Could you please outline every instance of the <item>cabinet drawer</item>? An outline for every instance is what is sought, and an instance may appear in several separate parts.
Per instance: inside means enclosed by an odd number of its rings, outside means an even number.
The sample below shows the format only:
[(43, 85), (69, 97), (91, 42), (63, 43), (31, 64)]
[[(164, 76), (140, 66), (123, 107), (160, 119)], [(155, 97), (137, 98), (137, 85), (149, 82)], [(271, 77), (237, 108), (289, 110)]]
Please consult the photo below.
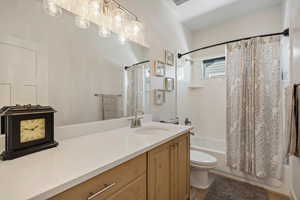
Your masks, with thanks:
[(146, 176), (146, 172), (145, 174), (138, 178), (115, 194), (106, 200), (145, 200), (147, 199), (147, 195), (146, 190), (147, 192)]
[(65, 200), (69, 199), (76, 200), (88, 200), (88, 198), (94, 195), (94, 199), (93, 197), (92, 200), (102, 200), (106, 199), (110, 196), (115, 193), (122, 188), (145, 173), (146, 173), (146, 166), (147, 160), (146, 154), (137, 157), (108, 171), (93, 178), (74, 187), (69, 189), (64, 192), (57, 195), (50, 199), (55, 200)]

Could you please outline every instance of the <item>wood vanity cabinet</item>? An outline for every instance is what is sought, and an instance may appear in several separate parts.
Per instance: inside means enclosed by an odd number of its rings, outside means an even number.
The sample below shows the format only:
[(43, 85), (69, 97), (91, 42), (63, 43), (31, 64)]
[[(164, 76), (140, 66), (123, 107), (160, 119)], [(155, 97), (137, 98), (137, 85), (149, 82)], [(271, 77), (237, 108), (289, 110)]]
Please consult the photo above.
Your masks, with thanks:
[(189, 179), (190, 175), (189, 158), (189, 132), (183, 135), (146, 153), (124, 163), (76, 186), (73, 187), (51, 198), (51, 200), (189, 200)]
[(148, 153), (148, 168), (147, 172), (148, 178), (148, 200), (185, 200), (189, 199), (190, 193), (190, 179), (189, 181), (190, 174), (189, 153), (190, 151), (189, 136), (190, 135), (186, 134), (172, 141), (160, 146), (153, 150)]

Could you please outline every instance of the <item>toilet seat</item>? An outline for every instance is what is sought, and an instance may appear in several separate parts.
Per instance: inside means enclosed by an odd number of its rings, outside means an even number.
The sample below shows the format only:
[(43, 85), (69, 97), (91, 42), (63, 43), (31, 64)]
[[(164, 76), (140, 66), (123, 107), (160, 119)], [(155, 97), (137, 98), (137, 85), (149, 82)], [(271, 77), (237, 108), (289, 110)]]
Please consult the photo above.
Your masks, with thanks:
[(217, 159), (215, 157), (203, 152), (193, 150), (192, 149), (190, 153), (190, 157), (192, 164), (192, 165), (200, 167), (206, 167), (210, 168), (211, 167), (215, 167), (217, 164)]

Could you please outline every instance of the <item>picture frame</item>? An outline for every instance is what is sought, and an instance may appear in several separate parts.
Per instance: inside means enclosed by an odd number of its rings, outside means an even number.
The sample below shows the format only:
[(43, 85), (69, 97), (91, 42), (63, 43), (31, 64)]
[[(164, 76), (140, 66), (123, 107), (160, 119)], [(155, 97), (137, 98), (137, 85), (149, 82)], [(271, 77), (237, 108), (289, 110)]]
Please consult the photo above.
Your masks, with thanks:
[(165, 103), (166, 99), (165, 94), (165, 90), (156, 89), (155, 91), (154, 89), (154, 103), (157, 105), (163, 105)]
[(170, 66), (174, 66), (175, 62), (175, 57), (174, 53), (168, 50), (165, 50), (165, 63)]
[(174, 90), (175, 88), (175, 79), (174, 78), (166, 77), (164, 80), (164, 87), (166, 91), (170, 91), (169, 92)]
[(164, 62), (157, 60), (159, 61), (155, 61), (154, 64), (154, 74), (155, 76), (164, 77), (166, 73), (166, 69), (165, 64)]

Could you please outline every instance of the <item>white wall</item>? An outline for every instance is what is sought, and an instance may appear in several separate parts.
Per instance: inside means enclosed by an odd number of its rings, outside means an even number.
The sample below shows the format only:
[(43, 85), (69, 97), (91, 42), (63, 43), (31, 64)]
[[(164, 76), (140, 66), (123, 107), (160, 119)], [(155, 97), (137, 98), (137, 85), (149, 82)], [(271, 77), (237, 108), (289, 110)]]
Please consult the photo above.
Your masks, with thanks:
[[(225, 140), (226, 128), (226, 83), (224, 79), (219, 79), (202, 81), (204, 88), (190, 90), (192, 89), (187, 88), (189, 81), (189, 70), (186, 70), (184, 78), (179, 82), (180, 86), (179, 91), (179, 111), (181, 118), (187, 117), (191, 118), (193, 125), (197, 127), (197, 134), (200, 136), (220, 140)], [(192, 49), (193, 49), (217, 43), (255, 35), (282, 31), (281, 28), (281, 9), (280, 5), (266, 9), (261, 10), (246, 16), (239, 17), (218, 25), (207, 27), (196, 32), (192, 33)], [(193, 56), (194, 59), (214, 57), (225, 55), (225, 46), (220, 46), (196, 53)]]

